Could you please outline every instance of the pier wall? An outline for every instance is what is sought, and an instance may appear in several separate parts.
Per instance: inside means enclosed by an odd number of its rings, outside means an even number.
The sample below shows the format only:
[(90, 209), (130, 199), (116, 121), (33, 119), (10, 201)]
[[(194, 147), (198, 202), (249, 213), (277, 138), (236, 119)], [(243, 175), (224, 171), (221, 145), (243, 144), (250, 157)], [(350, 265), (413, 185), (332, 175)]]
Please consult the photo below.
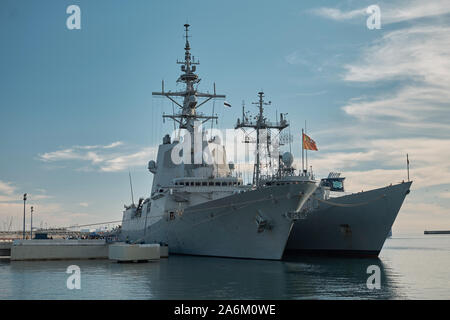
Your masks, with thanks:
[(10, 256), (11, 249), (12, 243), (13, 242), (7, 241), (0, 241), (0, 256)]
[(109, 245), (109, 259), (119, 261), (138, 261), (155, 260), (159, 260), (161, 256), (160, 251), (160, 244), (133, 244), (117, 243)]
[(163, 258), (168, 258), (169, 254), (169, 251), (168, 246), (160, 246), (160, 257)]
[(104, 240), (55, 240), (15, 240), (12, 245), (11, 250), (11, 260), (51, 260), (74, 259), (108, 259), (108, 246)]

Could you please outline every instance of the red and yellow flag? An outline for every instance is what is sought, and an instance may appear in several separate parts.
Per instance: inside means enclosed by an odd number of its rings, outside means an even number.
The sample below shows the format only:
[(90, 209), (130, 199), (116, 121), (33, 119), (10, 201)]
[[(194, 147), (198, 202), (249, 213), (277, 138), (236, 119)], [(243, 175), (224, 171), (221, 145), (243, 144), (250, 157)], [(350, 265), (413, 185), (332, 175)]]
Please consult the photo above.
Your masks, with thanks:
[(303, 133), (303, 148), (306, 150), (313, 150), (318, 151), (315, 141), (310, 138), (310, 137)]

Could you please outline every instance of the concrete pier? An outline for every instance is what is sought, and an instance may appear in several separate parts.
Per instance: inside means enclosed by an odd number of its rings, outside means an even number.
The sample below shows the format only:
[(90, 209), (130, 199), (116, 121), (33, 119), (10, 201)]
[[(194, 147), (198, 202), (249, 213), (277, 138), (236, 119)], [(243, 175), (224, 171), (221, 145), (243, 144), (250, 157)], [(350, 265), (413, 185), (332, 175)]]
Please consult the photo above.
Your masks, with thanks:
[(0, 241), (0, 259), (7, 259), (12, 261), (49, 260), (95, 259), (110, 259), (118, 261), (141, 261), (158, 260), (161, 258), (167, 258), (169, 254), (168, 246), (161, 246), (158, 244), (135, 244), (115, 243), (108, 243), (103, 240), (76, 240), (54, 239), (52, 240), (26, 240)]
[(167, 245), (165, 246), (160, 246), (160, 257), (163, 258), (168, 258), (169, 254), (169, 250)]
[(11, 251), (12, 241), (0, 241), (0, 257), (10, 256), (11, 255)]
[(108, 246), (104, 240), (73, 240), (55, 239), (53, 240), (16, 240), (12, 243), (11, 252), (11, 260), (52, 260), (75, 259), (108, 259)]
[(160, 244), (132, 244), (120, 243), (116, 243), (109, 246), (109, 260), (115, 260), (119, 262), (134, 262), (141, 261), (160, 260)]

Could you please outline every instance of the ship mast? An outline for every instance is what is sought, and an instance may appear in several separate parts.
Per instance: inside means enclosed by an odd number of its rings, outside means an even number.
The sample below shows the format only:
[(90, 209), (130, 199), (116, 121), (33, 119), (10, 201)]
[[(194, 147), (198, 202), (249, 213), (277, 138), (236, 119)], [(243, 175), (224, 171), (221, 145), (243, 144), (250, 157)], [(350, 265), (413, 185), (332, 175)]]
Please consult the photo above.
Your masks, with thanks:
[[(260, 179), (261, 171), (260, 146), (261, 135), (260, 130), (264, 129), (268, 130), (273, 129), (277, 129), (280, 131), (289, 126), (289, 125), (286, 119), (284, 119), (283, 114), (280, 114), (280, 122), (268, 122), (264, 115), (264, 105), (271, 105), (271, 102), (264, 102), (264, 92), (258, 92), (259, 101), (251, 103), (258, 106), (259, 112), (256, 117), (256, 122), (253, 122), (246, 117), (243, 110), (242, 120), (238, 119), (234, 129), (243, 128), (252, 128), (256, 130), (256, 162), (254, 166), (253, 179), (253, 184), (258, 187), (261, 183)], [(267, 141), (267, 148), (269, 148), (269, 141)]]
[[(185, 54), (184, 61), (177, 61), (177, 64), (180, 64), (182, 73), (179, 77), (177, 81), (185, 84), (185, 90), (177, 92), (166, 92), (164, 89), (164, 81), (162, 81), (162, 87), (161, 92), (152, 92), (152, 95), (157, 96), (164, 96), (170, 100), (182, 110), (179, 113), (170, 115), (163, 115), (163, 118), (169, 118), (178, 123), (180, 129), (187, 129), (192, 134), (194, 131), (194, 122), (199, 121), (203, 123), (209, 120), (217, 119), (217, 116), (212, 115), (210, 116), (197, 112), (197, 109), (204, 104), (214, 98), (225, 98), (225, 95), (216, 94), (215, 85), (213, 94), (198, 92), (194, 86), (194, 85), (199, 83), (201, 80), (195, 72), (196, 71), (196, 67), (200, 63), (190, 54), (189, 33), (190, 24), (185, 24)], [(181, 104), (175, 99), (179, 97), (183, 97), (183, 101)], [(199, 103), (198, 98), (204, 99)]]

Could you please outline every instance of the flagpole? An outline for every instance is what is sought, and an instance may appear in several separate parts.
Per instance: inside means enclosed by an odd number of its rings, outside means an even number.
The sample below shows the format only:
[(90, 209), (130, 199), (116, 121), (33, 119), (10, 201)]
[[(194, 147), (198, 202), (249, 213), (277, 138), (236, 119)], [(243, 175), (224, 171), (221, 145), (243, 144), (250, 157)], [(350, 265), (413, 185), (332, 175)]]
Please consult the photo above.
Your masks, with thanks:
[[(308, 149), (306, 149), (305, 152), (306, 168), (306, 173), (308, 170), (308, 155), (307, 157), (308, 151), (307, 153)], [(305, 134), (307, 134), (306, 119), (305, 121)]]
[(302, 176), (304, 172), (304, 130), (302, 127), (302, 138), (301, 136), (302, 142)]
[(409, 158), (407, 153), (407, 175), (408, 183), (410, 181), (409, 172)]

